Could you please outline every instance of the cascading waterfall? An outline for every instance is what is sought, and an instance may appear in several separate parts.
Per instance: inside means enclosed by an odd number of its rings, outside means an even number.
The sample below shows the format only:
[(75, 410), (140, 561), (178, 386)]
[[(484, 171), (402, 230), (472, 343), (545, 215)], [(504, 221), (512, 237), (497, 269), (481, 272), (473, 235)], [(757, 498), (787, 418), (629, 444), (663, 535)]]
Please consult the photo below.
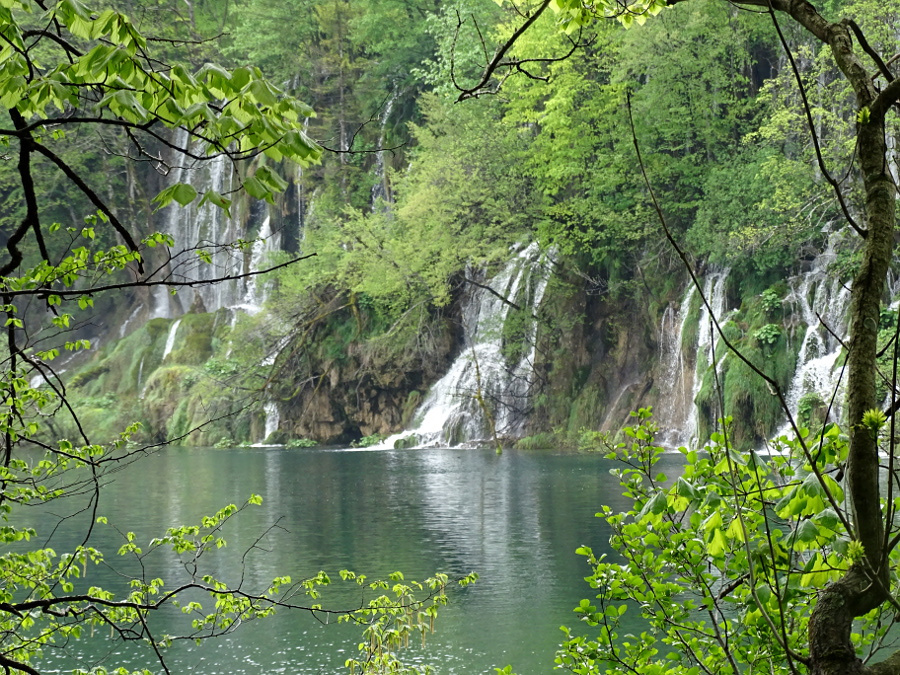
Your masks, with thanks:
[[(267, 255), (281, 248), (281, 239), (280, 232), (272, 232), (270, 216), (266, 216), (262, 224), (257, 238), (253, 244), (249, 271), (255, 271), (261, 269)], [(236, 306), (252, 315), (258, 313), (262, 308), (266, 295), (266, 289), (265, 282), (258, 276), (252, 276), (246, 279), (246, 288), (242, 303)]]
[[(712, 311), (701, 301), (696, 349), (692, 357), (685, 358), (684, 337), (690, 312), (696, 293), (696, 286), (690, 280), (677, 310), (672, 306), (667, 307), (663, 315), (660, 328), (660, 348), (658, 374), (659, 383), (657, 398), (658, 403), (654, 411), (660, 430), (660, 442), (667, 447), (677, 447), (688, 443), (696, 437), (699, 426), (699, 411), (694, 403), (701, 389), (704, 376), (713, 360), (720, 336), (711, 321), (712, 315), (720, 325), (728, 315), (725, 290), (730, 270), (726, 269), (710, 272), (703, 280), (703, 295)], [(716, 368), (722, 368), (720, 360)]]
[(686, 325), (692, 302), (697, 290), (693, 283), (689, 281), (686, 292), (677, 309), (671, 303), (665, 310), (661, 321), (659, 345), (658, 404), (653, 411), (661, 433), (661, 444), (668, 446), (678, 446), (690, 440), (690, 431), (695, 423), (696, 414), (693, 397), (695, 377), (695, 359), (685, 359), (683, 340)]
[(511, 259), (501, 272), (471, 293), (463, 309), (464, 348), (443, 377), (433, 385), (417, 413), (415, 427), (387, 439), (380, 447), (392, 447), (402, 439), (418, 446), (455, 445), (490, 438), (490, 427), (477, 396), (492, 408), (495, 428), (498, 434), (516, 434), (521, 428), (532, 382), (536, 326), (530, 326), (525, 337), (528, 347), (525, 354), (511, 368), (502, 350), (502, 329), (512, 305), (520, 297), (528, 299), (523, 308), (533, 312), (540, 304), (549, 278), (549, 265), (536, 244), (532, 244)]
[[(797, 414), (800, 402), (804, 395), (812, 393), (818, 394), (824, 402), (829, 402), (837, 389), (841, 376), (841, 370), (834, 367), (841, 351), (841, 343), (834, 335), (841, 336), (845, 331), (850, 292), (829, 270), (835, 259), (833, 236), (826, 250), (816, 258), (810, 271), (789, 279), (790, 291), (784, 302), (806, 327), (798, 354), (797, 368), (787, 394), (787, 401), (793, 415)], [(838, 419), (843, 396), (839, 394), (834, 397), (836, 408), (832, 413), (832, 418)]]
[[(696, 401), (701, 389), (705, 373), (713, 362), (720, 337), (713, 320), (720, 326), (727, 314), (725, 287), (730, 273), (730, 267), (708, 274), (704, 280), (703, 296), (706, 300), (701, 306), (697, 344), (695, 373), (691, 396), (691, 401)], [(699, 412), (696, 408), (689, 418), (684, 433), (686, 438), (690, 439), (695, 437), (699, 428)], [(720, 372), (722, 361), (715, 365)]]
[(378, 208), (379, 202), (388, 203), (392, 202), (392, 197), (385, 165), (385, 151), (383, 150), (387, 126), (394, 104), (399, 94), (396, 90), (391, 93), (386, 102), (380, 121), (381, 126), (378, 144), (378, 149), (375, 155), (375, 163), (374, 174), (377, 181), (372, 188), (372, 209)]
[(137, 378), (137, 391), (142, 392), (143, 369), (144, 365), (145, 357), (142, 357), (139, 363), (138, 373)]
[(128, 326), (137, 318), (140, 313), (142, 308), (141, 306), (137, 306), (123, 323), (120, 328), (118, 338), (124, 338), (128, 333)]
[(279, 429), (280, 422), (280, 413), (276, 402), (272, 401), (267, 401), (263, 406), (265, 414), (265, 424), (263, 442)]
[[(206, 281), (229, 276), (238, 276), (258, 267), (267, 252), (280, 247), (280, 235), (273, 232), (268, 216), (261, 225), (258, 240), (253, 246), (249, 256), (232, 242), (247, 238), (244, 223), (237, 218), (228, 216), (224, 210), (209, 203), (200, 204), (200, 198), (184, 207), (173, 205), (167, 207), (165, 230), (175, 239), (175, 248), (165, 271), (169, 278), (178, 281)], [(154, 287), (150, 318), (176, 318), (194, 307), (210, 312), (225, 308), (258, 308), (265, 288), (250, 277), (180, 289), (174, 297), (165, 286)], [(191, 165), (175, 165), (171, 170), (170, 183), (190, 183), (200, 196), (210, 191), (226, 195), (236, 189), (233, 168), (225, 156), (219, 156)], [(178, 130), (175, 140), (176, 145), (184, 147), (190, 141), (186, 131)], [(196, 252), (202, 248), (212, 258), (205, 263)]]
[[(817, 256), (809, 270), (788, 279), (789, 291), (783, 302), (794, 324), (799, 327), (798, 335), (801, 339), (795, 373), (786, 396), (792, 414), (796, 415), (802, 398), (809, 393), (817, 394), (826, 403), (830, 402), (841, 381), (841, 371), (835, 366), (841, 351), (841, 343), (837, 336), (845, 334), (850, 292), (829, 270), (836, 257), (833, 238), (826, 250)], [(719, 335), (710, 320), (710, 313), (705, 304), (701, 305), (695, 367), (690, 369), (690, 356), (683, 355), (683, 339), (687, 315), (696, 290), (691, 283), (688, 288), (677, 312), (673, 306), (665, 310), (660, 329), (660, 375), (659, 400), (665, 406), (657, 406), (656, 414), (661, 430), (669, 435), (662, 438), (664, 444), (674, 446), (688, 442), (696, 436), (699, 422), (695, 401), (718, 345)], [(703, 281), (703, 292), (719, 324), (727, 318), (725, 286), (730, 271), (726, 269), (709, 273)], [(843, 396), (839, 393), (834, 398), (836, 410), (832, 411), (832, 418), (839, 419)], [(892, 297), (900, 290), (900, 279), (888, 281)], [(716, 367), (721, 369), (721, 359)]]

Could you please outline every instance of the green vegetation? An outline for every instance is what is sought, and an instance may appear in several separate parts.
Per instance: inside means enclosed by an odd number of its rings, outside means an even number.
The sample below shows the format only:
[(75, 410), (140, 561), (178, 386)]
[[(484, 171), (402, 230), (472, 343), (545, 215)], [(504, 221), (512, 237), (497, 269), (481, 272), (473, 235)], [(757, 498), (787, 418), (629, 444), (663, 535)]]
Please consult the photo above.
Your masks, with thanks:
[[(728, 441), (729, 421), (701, 452), (683, 449), (685, 464), (680, 476), (666, 476), (656, 466), (664, 450), (653, 442), (657, 430), (647, 410), (636, 412), (636, 426), (625, 428), (622, 441), (607, 443), (608, 457), (620, 463), (617, 474), (629, 505), (623, 513), (606, 506), (599, 515), (612, 530), (611, 543), (616, 558), (580, 548), (593, 570), (586, 580), (598, 591), (595, 599), (583, 600), (574, 612), (589, 629), (589, 636), (569, 629), (556, 663), (576, 673), (610, 672), (607, 667), (637, 672), (725, 672), (739, 663), (756, 672), (794, 673), (809, 658), (806, 645), (809, 622), (823, 584), (837, 579), (862, 557), (864, 551), (850, 531), (842, 510), (834, 505), (845, 493), (833, 476), (847, 458), (847, 439), (834, 424), (825, 428), (821, 436), (792, 441), (784, 436), (776, 442), (780, 453), (769, 458), (735, 451)], [(892, 609), (885, 607), (867, 614), (857, 628), (857, 648), (876, 653), (892, 622)], [(637, 640), (626, 635), (637, 622), (645, 628)], [(817, 448), (812, 464), (806, 447)]]
[[(502, 94), (454, 104), (458, 89), (478, 81), (484, 61), (482, 38), (492, 44), (513, 29), (518, 18), (510, 5), (469, 0), (438, 9), (426, 3), (309, 3), (299, 10), (290, 3), (243, 0), (230, 12), (201, 2), (163, 32), (192, 40), (227, 31), (217, 44), (166, 46), (173, 55), (199, 63), (212, 58), (240, 68), (248, 61), (314, 106), (318, 116), (306, 119), (306, 133), (333, 149), (360, 150), (359, 154), (327, 153), (301, 172), (259, 158), (246, 173), (260, 172), (251, 189), (268, 189), (268, 215), (284, 224), (284, 247), (316, 256), (278, 271), (263, 315), (242, 322), (251, 340), (221, 332), (207, 343), (202, 330), (188, 332), (178, 363), (212, 369), (231, 359), (228, 344), (240, 344), (245, 378), (222, 373), (223, 399), (245, 399), (241, 387), (263, 387), (293, 419), (287, 437), (311, 437), (323, 442), (350, 442), (368, 434), (397, 432), (411, 417), (408, 392), (426, 390), (458, 348), (459, 304), (468, 267), (496, 270), (514, 244), (534, 240), (554, 251), (554, 280), (538, 313), (540, 385), (527, 433), (605, 425), (617, 427), (630, 407), (660, 403), (642, 396), (640, 389), (617, 401), (618, 394), (635, 380), (635, 363), (650, 373), (657, 357), (641, 343), (654, 340), (664, 308), (679, 300), (687, 280), (682, 263), (665, 247), (637, 165), (632, 139), (623, 130), (630, 106), (648, 170), (669, 226), (703, 270), (731, 268), (730, 306), (752, 307), (760, 293), (768, 322), (749, 315), (739, 327), (747, 348), (775, 358), (778, 382), (789, 379), (797, 343), (778, 308), (789, 278), (836, 228), (842, 214), (812, 167), (816, 162), (790, 68), (780, 67), (781, 46), (771, 24), (717, 0), (685, 1), (631, 31), (618, 22), (584, 22), (577, 58), (534, 62), (525, 69), (546, 81), (514, 76), (504, 81)], [(835, 75), (834, 60), (809, 37), (798, 32), (789, 37), (801, 58), (801, 80), (816, 93), (815, 114), (826, 162), (837, 163), (852, 156), (852, 122), (845, 114), (849, 92)], [(780, 414), (762, 385), (743, 393), (742, 414), (734, 414), (737, 446), (758, 442), (776, 428)], [(513, 46), (514, 59), (553, 59), (571, 49), (549, 10)], [(509, 366), (526, 353), (533, 312), (513, 311), (503, 326), (503, 350)], [(260, 440), (258, 408), (232, 426), (190, 436), (185, 443), (211, 443), (224, 434), (240, 442)], [(392, 410), (373, 422), (344, 391), (388, 389)], [(879, 8), (862, 1), (844, 4), (866, 30), (881, 31)], [(847, 236), (837, 249), (845, 275), (859, 264), (858, 246)], [(693, 361), (697, 322), (687, 319), (682, 344), (686, 360)], [(228, 197), (231, 212), (246, 214), (259, 206), (238, 195)], [(325, 412), (327, 398), (334, 424), (314, 424), (308, 417)], [(256, 367), (273, 349), (283, 356), (263, 373)], [(184, 433), (200, 420), (183, 410), (178, 428)], [(144, 2), (140, 14), (150, 22), (162, 7)], [(701, 401), (707, 429), (717, 417), (708, 401)], [(123, 184), (130, 191), (144, 177), (133, 171)], [(130, 207), (151, 211), (151, 194)], [(210, 388), (197, 387), (187, 397), (209, 396)], [(272, 177), (275, 168), (287, 179), (288, 190)], [(293, 231), (293, 217), (303, 221), (302, 235)], [(732, 389), (753, 379), (734, 376)], [(220, 409), (242, 416), (227, 400)]]
[[(211, 378), (232, 373), (220, 315), (194, 310), (180, 321), (177, 349), (165, 354), (169, 321), (152, 320), (123, 339), (107, 346), (65, 384), (55, 360), (85, 358), (92, 344), (85, 334), (91, 321), (108, 322), (120, 299), (139, 303), (160, 280), (151, 249), (160, 249), (174, 269), (186, 264), (168, 234), (143, 232), (137, 216), (150, 208), (204, 201), (228, 213), (236, 200), (251, 197), (273, 204), (289, 185), (273, 167), (280, 162), (309, 167), (322, 153), (304, 130), (313, 110), (266, 79), (258, 68), (242, 65), (227, 69), (209, 61), (204, 33), (223, 27), (228, 15), (187, 3), (188, 17), (166, 11), (168, 2), (129, 3), (146, 26), (111, 8), (90, 9), (76, 0), (0, 2), (0, 143), (5, 161), (0, 166), (0, 196), (9, 207), (0, 219), (4, 252), (0, 265), (3, 324), (0, 486), (0, 537), (5, 547), (0, 559), (0, 667), (7, 673), (39, 673), (43, 652), (94, 637), (94, 629), (124, 643), (139, 640), (156, 659), (156, 668), (168, 672), (165, 651), (178, 639), (202, 640), (228, 634), (240, 624), (292, 607), (313, 614), (323, 611), (319, 594), (332, 582), (323, 571), (298, 581), (284, 574), (271, 580), (219, 580), (209, 559), (226, 544), (222, 531), (233, 517), (263, 502), (259, 495), (226, 506), (192, 524), (174, 525), (149, 540), (108, 521), (101, 493), (114, 474), (159, 444), (190, 433), (216, 417), (208, 406)], [(394, 653), (413, 634), (424, 635), (446, 597), (447, 577), (439, 574), (421, 583), (404, 581), (400, 573), (377, 581), (344, 571), (340, 579), (356, 591), (346, 609), (327, 610), (338, 619), (368, 627), (354, 667), (363, 672), (401, 667)], [(164, 186), (148, 179), (148, 194), (138, 194), (135, 166), (152, 164), (165, 174), (176, 164), (204, 161), (216, 155), (241, 167), (238, 185), (225, 193), (215, 186), (201, 194), (187, 181)], [(207, 263), (218, 248), (247, 253), (248, 243), (210, 241), (188, 252)], [(81, 580), (97, 565), (115, 569), (121, 583), (105, 588)], [(92, 531), (107, 528), (122, 542), (116, 553), (93, 548)], [(167, 611), (184, 621), (174, 634), (161, 634), (152, 615)], [(41, 506), (56, 520), (49, 530), (38, 533), (30, 523)], [(104, 665), (90, 664), (90, 675), (130, 672), (105, 658)], [(191, 55), (204, 59), (198, 68), (180, 59), (190, 44), (200, 45)], [(235, 389), (227, 389), (225, 418), (235, 418)], [(175, 562), (176, 578), (166, 581), (152, 573)], [(61, 528), (74, 528), (70, 546), (52, 537)], [(139, 415), (148, 417), (153, 437), (142, 436)], [(192, 284), (176, 274), (162, 279), (170, 285)], [(217, 435), (229, 445), (247, 431)], [(148, 475), (145, 486), (152, 490), (166, 479)], [(240, 327), (229, 326), (229, 338), (240, 338)], [(206, 396), (192, 396), (197, 387), (207, 387)], [(265, 538), (265, 529), (244, 554)]]
[[(131, 19), (102, 4), (95, 13), (73, 0), (0, 2), (0, 96), (5, 163), (0, 163), (0, 228), (7, 251), (0, 268), (6, 358), (2, 506), (56, 498), (56, 475), (77, 465), (101, 472), (133, 441), (228, 446), (262, 440), (266, 401), (277, 405), (284, 423), (266, 441), (301, 448), (316, 442), (371, 445), (410, 423), (424, 393), (461, 349), (462, 302), (476, 267), (491, 276), (520, 245), (535, 241), (552, 254), (553, 276), (541, 307), (531, 309), (533, 289), (521, 288), (499, 332), (507, 369), (531, 352), (530, 334), (537, 331), (534, 393), (522, 447), (605, 448), (629, 410), (661, 395), (660, 322), (685, 293), (686, 265), (701, 279), (731, 270), (715, 354), (695, 354), (704, 337), (699, 292), (682, 308), (681, 357), (698, 374), (699, 436), (713, 439), (705, 453), (687, 449), (685, 475), (671, 483), (652, 471), (659, 453), (646, 412), (613, 452), (633, 464), (621, 474), (632, 507), (605, 516), (624, 566), (589, 556), (602, 605), (582, 604), (578, 614), (600, 637), (570, 636), (558, 659), (575, 672), (796, 671), (808, 665), (815, 673), (893, 673), (897, 657), (876, 668), (856, 662), (856, 650), (882, 643), (896, 586), (894, 481), (881, 502), (879, 450), (893, 463), (895, 441), (880, 410), (896, 379), (897, 311), (883, 308), (896, 222), (891, 139), (897, 138), (897, 8), (872, 0), (747, 0), (478, 2), (241, 0), (232, 3), (126, 0)], [(262, 312), (238, 316), (194, 302), (166, 355), (171, 320), (155, 318), (88, 354), (91, 317), (110, 335), (149, 294), (140, 281), (179, 267), (156, 210), (203, 202), (247, 224), (262, 212), (283, 228), (284, 253), (270, 257), (278, 265), (302, 253), (313, 258), (277, 269)], [(773, 442), (786, 456), (764, 462), (753, 454), (782, 424), (803, 328), (785, 305), (789, 284), (827, 244), (836, 247), (832, 274), (854, 289), (844, 358), (847, 368), (846, 437), (825, 419), (831, 402), (818, 391), (802, 395), (792, 437)], [(42, 635), (67, 639), (82, 629), (57, 617), (53, 608), (73, 601), (67, 579), (100, 555), (81, 548), (60, 560), (44, 550), (19, 560), (4, 605), (27, 593), (39, 603), (0, 616), (16, 643), (0, 659), (6, 670), (27, 670), (39, 644), (21, 639), (21, 612), (41, 609)], [(428, 621), (401, 584), (356, 617), (371, 622), (365, 654), (351, 668), (397, 670), (392, 649)], [(252, 596), (201, 577), (191, 581), (225, 609), (198, 625), (219, 634), (236, 621), (268, 613), (287, 579)], [(141, 578), (121, 607), (99, 590), (71, 606), (99, 603), (96, 624), (136, 624), (153, 608), (159, 582)], [(236, 168), (234, 190), (169, 180), (191, 156), (224, 155)], [(229, 507), (198, 528), (183, 528), (148, 546), (212, 552), (218, 526), (240, 509)], [(207, 263), (220, 248), (247, 259), (252, 242), (207, 241), (189, 255)], [(626, 640), (617, 626), (636, 602), (651, 630)], [(47, 367), (65, 351), (74, 355), (64, 383)], [(437, 576), (428, 590), (440, 605), (445, 580)], [(516, 36), (491, 63), (490, 46)], [(682, 600), (685, 588), (701, 591), (695, 605)], [(9, 542), (32, 536), (10, 525)], [(125, 555), (142, 555), (126, 536)], [(303, 589), (312, 600), (322, 577)], [(46, 450), (43, 461), (21, 451)]]

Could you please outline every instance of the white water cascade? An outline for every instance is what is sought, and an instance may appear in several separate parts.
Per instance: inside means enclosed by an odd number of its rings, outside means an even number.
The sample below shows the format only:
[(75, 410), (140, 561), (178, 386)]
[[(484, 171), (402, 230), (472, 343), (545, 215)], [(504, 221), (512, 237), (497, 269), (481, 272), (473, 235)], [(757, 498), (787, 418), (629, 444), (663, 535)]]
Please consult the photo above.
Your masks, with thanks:
[(173, 322), (173, 323), (168, 334), (163, 353), (162, 360), (165, 361), (166, 357), (171, 353), (174, 347), (177, 333), (181, 320), (180, 318)]
[(804, 334), (798, 354), (797, 369), (787, 393), (787, 401), (792, 413), (796, 416), (801, 398), (808, 393), (817, 393), (826, 404), (834, 397), (835, 407), (830, 418), (838, 419), (843, 396), (838, 390), (841, 372), (835, 365), (841, 351), (841, 344), (837, 337), (845, 334), (850, 291), (829, 269), (835, 259), (834, 242), (830, 240), (827, 249), (817, 257), (809, 271), (789, 279), (790, 291), (784, 302), (803, 325)]
[(661, 441), (664, 445), (676, 447), (689, 441), (689, 431), (695, 423), (696, 414), (693, 398), (696, 371), (694, 359), (685, 358), (683, 340), (686, 325), (693, 299), (696, 294), (696, 286), (690, 281), (685, 294), (677, 308), (671, 303), (664, 311), (660, 327), (659, 340), (658, 403), (654, 409), (654, 415), (661, 433)]
[[(714, 362), (720, 336), (715, 324), (721, 326), (728, 313), (726, 302), (725, 287), (730, 271), (730, 267), (723, 270), (713, 272), (706, 276), (704, 281), (703, 296), (706, 300), (701, 306), (697, 343), (696, 362), (691, 400), (696, 401), (701, 389), (705, 373)], [(699, 427), (699, 412), (694, 405), (693, 414), (690, 415), (684, 430), (685, 438), (692, 439), (697, 435)], [(721, 360), (716, 365), (717, 370), (721, 372)]]
[[(272, 231), (270, 217), (266, 216), (262, 224), (257, 239), (253, 242), (249, 271), (255, 271), (262, 269), (267, 255), (280, 249), (281, 243), (281, 233)], [(243, 310), (252, 315), (258, 313), (261, 309), (266, 297), (266, 290), (265, 281), (257, 275), (246, 278), (246, 288), (242, 302), (235, 307)]]
[(384, 145), (386, 134), (387, 125), (399, 94), (395, 89), (389, 96), (384, 106), (380, 121), (381, 127), (375, 159), (374, 175), (377, 181), (372, 188), (372, 210), (379, 208), (379, 203), (388, 204), (393, 200), (386, 170)]
[[(224, 210), (198, 198), (184, 207), (173, 204), (167, 208), (166, 221), (163, 229), (173, 237), (175, 244), (164, 274), (173, 281), (204, 281), (247, 273), (262, 260), (264, 253), (280, 246), (280, 238), (273, 233), (267, 217), (261, 225), (259, 236), (263, 241), (256, 241), (249, 254), (232, 243), (248, 238), (245, 225), (234, 213), (230, 218)], [(177, 295), (171, 295), (165, 286), (154, 286), (150, 314), (150, 318), (176, 318), (192, 308), (212, 312), (222, 308), (258, 307), (263, 286), (251, 277), (179, 289)], [(183, 157), (180, 161), (188, 163), (173, 166), (168, 183), (189, 183), (202, 197), (208, 190), (227, 195), (236, 188), (233, 168), (225, 156), (219, 156), (198, 163)], [(183, 147), (188, 143), (187, 132), (179, 130), (174, 143)], [(197, 253), (201, 249), (211, 256), (211, 261), (205, 263)]]
[[(699, 425), (699, 411), (694, 403), (700, 391), (704, 376), (713, 360), (720, 336), (710, 318), (714, 316), (719, 326), (728, 316), (725, 289), (730, 270), (728, 268), (711, 272), (703, 278), (703, 297), (706, 303), (701, 300), (696, 349), (692, 357), (685, 354), (684, 337), (690, 312), (696, 293), (696, 286), (690, 280), (677, 310), (671, 305), (664, 311), (660, 328), (660, 345), (657, 404), (654, 411), (661, 433), (660, 442), (669, 447), (677, 447), (688, 443), (696, 436)], [(720, 360), (716, 368), (722, 368)]]
[(276, 402), (272, 401), (267, 401), (263, 406), (265, 414), (265, 425), (263, 439), (263, 443), (272, 434), (278, 430), (280, 423), (280, 413)]
[(492, 410), (493, 422), (497, 434), (514, 434), (520, 430), (523, 420), (522, 411), (526, 409), (533, 378), (536, 325), (530, 326), (524, 339), (529, 347), (516, 364), (510, 367), (502, 351), (502, 329), (513, 303), (521, 302), (521, 308), (533, 311), (540, 305), (549, 277), (549, 264), (536, 244), (531, 244), (508, 262), (502, 271), (472, 292), (463, 309), (464, 348), (443, 377), (434, 384), (416, 414), (413, 428), (389, 438), (380, 447), (392, 448), (401, 438), (418, 447), (452, 445), (491, 438), (490, 426), (478, 397)]

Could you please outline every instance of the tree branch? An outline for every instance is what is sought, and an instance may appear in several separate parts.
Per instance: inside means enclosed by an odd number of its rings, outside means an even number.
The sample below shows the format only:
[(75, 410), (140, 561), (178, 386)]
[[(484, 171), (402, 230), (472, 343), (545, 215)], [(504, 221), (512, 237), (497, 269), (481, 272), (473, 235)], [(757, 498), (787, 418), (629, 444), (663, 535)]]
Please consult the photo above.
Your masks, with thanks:
[(461, 101), (478, 96), (479, 92), (483, 89), (501, 63), (504, 56), (519, 38), (523, 34), (527, 31), (545, 10), (549, 7), (551, 0), (543, 0), (530, 16), (496, 51), (493, 58), (487, 63), (480, 79), (476, 85), (470, 88), (463, 88), (457, 100)]
[[(45, 146), (35, 142), (34, 150), (45, 156), (59, 168), (88, 198), (100, 212), (106, 215), (113, 227), (126, 243), (130, 251), (139, 252), (138, 246), (128, 229), (121, 223), (109, 207), (84, 181), (79, 174), (72, 169), (58, 156)], [(139, 258), (137, 265), (138, 271), (143, 274), (144, 270), (143, 263)]]

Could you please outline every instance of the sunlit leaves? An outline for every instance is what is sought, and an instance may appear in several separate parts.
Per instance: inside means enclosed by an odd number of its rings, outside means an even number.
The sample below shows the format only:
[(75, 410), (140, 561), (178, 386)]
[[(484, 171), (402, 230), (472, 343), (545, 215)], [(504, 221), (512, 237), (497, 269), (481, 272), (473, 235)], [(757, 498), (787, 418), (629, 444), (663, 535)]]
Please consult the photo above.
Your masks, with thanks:
[[(812, 456), (799, 442), (782, 436), (778, 442), (784, 453), (762, 458), (754, 452), (737, 453), (727, 444), (727, 433), (716, 433), (712, 442), (699, 451), (682, 449), (685, 461), (681, 477), (667, 480), (657, 467), (664, 451), (653, 442), (655, 428), (646, 409), (635, 414), (638, 424), (627, 429), (610, 458), (619, 461), (618, 475), (629, 506), (622, 513), (606, 506), (600, 515), (611, 529), (615, 558), (597, 557), (585, 546), (576, 552), (587, 557), (594, 573), (587, 580), (598, 591), (595, 599), (583, 601), (574, 611), (594, 632), (587, 637), (569, 629), (556, 663), (578, 673), (596, 673), (598, 664), (614, 664), (636, 673), (671, 672), (677, 662), (681, 672), (726, 670), (731, 659), (763, 672), (788, 673), (785, 645), (796, 653), (804, 654), (808, 619), (822, 585), (839, 577), (853, 562), (862, 559), (862, 549), (847, 530), (842, 488), (832, 475), (846, 456), (846, 440), (835, 425), (829, 425), (820, 438), (806, 440), (816, 453)], [(871, 642), (884, 632), (875, 613), (866, 619), (875, 633), (859, 639)], [(641, 615), (624, 623), (621, 617), (624, 606)], [(644, 629), (639, 639), (628, 635), (637, 620)]]
[[(181, 127), (191, 129), (193, 144), (206, 154), (230, 153), (238, 157), (249, 157), (261, 152), (278, 161), (283, 159), (303, 164), (317, 161), (322, 150), (304, 134), (302, 123), (313, 114), (311, 108), (271, 85), (257, 68), (239, 67), (231, 71), (210, 63), (193, 73), (179, 63), (168, 67), (147, 55), (148, 43), (126, 16), (108, 9), (98, 14), (75, 0), (61, 0), (46, 11), (45, 18), (53, 18), (65, 31), (61, 37), (71, 48), (63, 50), (60, 41), (46, 39), (48, 49), (60, 51), (57, 65), (45, 57), (39, 64), (30, 54), (40, 39), (24, 45), (15, 13), (26, 7), (40, 9), (28, 3), (12, 3), (0, 9), (3, 40), (0, 49), (0, 105), (16, 109), (30, 122), (50, 121), (61, 112), (78, 111), (79, 124), (110, 117), (137, 130), (143, 125), (160, 122), (171, 128)], [(250, 184), (256, 194), (282, 191), (282, 179), (267, 175)], [(191, 201), (183, 187), (172, 193), (163, 193), (156, 199), (162, 206), (174, 200), (182, 205)], [(76, 123), (60, 119), (58, 124)], [(209, 200), (218, 206), (222, 200)]]
[(183, 206), (185, 206), (193, 201), (197, 195), (196, 189), (188, 183), (177, 183), (165, 189), (156, 196), (153, 201), (157, 203), (157, 209), (164, 208), (174, 201)]

